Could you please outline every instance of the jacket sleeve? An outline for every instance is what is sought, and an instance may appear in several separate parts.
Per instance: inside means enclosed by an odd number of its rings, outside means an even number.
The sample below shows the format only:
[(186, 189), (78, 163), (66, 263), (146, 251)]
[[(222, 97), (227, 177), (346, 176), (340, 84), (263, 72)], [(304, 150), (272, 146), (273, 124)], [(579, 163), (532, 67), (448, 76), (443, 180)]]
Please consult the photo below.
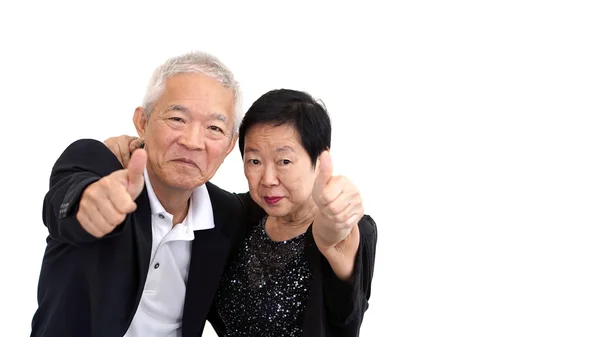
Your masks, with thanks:
[(349, 280), (341, 280), (337, 277), (326, 259), (322, 255), (323, 269), (323, 294), (328, 325), (336, 332), (336, 336), (358, 336), (360, 327), (366, 310), (371, 293), (371, 284), (373, 276), (377, 239), (377, 230), (376, 223), (369, 215), (365, 215), (359, 222), (360, 242), (355, 259), (354, 270)]
[[(113, 172), (123, 168), (119, 161), (103, 143), (90, 139), (81, 139), (68, 146), (58, 159), (52, 169), (50, 179), (50, 187), (43, 201), (43, 221), (49, 232), (50, 238), (62, 242), (74, 245), (81, 245), (99, 240), (87, 232), (80, 224), (76, 218), (78, 207), (82, 194), (86, 187)], [(114, 231), (118, 231), (123, 226), (117, 226)]]

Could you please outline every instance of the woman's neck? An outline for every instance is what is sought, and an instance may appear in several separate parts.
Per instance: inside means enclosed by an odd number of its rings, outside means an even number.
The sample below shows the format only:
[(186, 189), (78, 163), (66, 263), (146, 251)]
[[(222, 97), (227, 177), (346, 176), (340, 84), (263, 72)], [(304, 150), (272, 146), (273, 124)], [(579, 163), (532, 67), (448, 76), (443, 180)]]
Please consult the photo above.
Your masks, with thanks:
[(285, 216), (278, 217), (272, 216), (268, 216), (265, 226), (265, 230), (270, 238), (274, 241), (283, 241), (291, 239), (305, 233), (306, 231), (313, 221), (319, 208), (314, 203), (311, 198), (307, 203), (296, 211)]

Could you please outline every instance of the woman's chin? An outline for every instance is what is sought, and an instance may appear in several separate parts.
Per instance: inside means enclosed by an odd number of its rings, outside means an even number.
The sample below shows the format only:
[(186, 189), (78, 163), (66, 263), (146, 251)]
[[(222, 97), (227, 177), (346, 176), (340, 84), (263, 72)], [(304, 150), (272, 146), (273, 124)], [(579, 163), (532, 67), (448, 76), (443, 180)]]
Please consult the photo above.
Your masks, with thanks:
[(265, 212), (270, 216), (275, 217), (280, 217), (288, 215), (289, 211), (286, 207), (282, 207), (282, 205), (278, 204), (274, 204), (262, 203), (261, 207), (262, 207)]

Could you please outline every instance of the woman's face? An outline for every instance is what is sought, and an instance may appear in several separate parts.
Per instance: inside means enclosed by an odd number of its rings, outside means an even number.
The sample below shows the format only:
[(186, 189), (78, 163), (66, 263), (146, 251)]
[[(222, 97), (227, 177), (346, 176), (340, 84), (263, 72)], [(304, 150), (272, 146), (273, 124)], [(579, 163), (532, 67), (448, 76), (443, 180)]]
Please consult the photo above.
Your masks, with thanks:
[(252, 198), (257, 203), (271, 216), (277, 217), (294, 215), (301, 207), (313, 202), (311, 196), (312, 191), (317, 172), (313, 167), (309, 156), (301, 143), (299, 135), (293, 126), (285, 125), (277, 126), (267, 125), (256, 125), (247, 130), (245, 137), (245, 145), (243, 158), (244, 162), (244, 169)]

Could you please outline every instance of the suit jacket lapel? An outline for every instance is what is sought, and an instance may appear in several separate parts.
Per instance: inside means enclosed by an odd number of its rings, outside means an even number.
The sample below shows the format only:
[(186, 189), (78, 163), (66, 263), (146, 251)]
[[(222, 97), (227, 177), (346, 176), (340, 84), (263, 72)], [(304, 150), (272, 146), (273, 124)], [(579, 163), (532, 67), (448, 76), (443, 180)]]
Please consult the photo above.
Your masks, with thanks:
[(133, 214), (133, 220), (131, 224), (133, 228), (137, 253), (138, 271), (138, 291), (136, 301), (136, 309), (141, 298), (147, 276), (149, 266), (152, 247), (152, 235), (151, 212), (148, 194), (145, 187), (136, 201), (137, 205), (137, 209)]
[(232, 204), (221, 191), (216, 190), (211, 183), (207, 183), (212, 206), (215, 225), (215, 229), (194, 231), (195, 238), (192, 244), (192, 252), (186, 289), (186, 297), (184, 306), (182, 336), (196, 336), (200, 333), (210, 309), (223, 272), (225, 267), (231, 246), (231, 239), (226, 233), (226, 227), (236, 226), (240, 220), (235, 211), (229, 208)]

